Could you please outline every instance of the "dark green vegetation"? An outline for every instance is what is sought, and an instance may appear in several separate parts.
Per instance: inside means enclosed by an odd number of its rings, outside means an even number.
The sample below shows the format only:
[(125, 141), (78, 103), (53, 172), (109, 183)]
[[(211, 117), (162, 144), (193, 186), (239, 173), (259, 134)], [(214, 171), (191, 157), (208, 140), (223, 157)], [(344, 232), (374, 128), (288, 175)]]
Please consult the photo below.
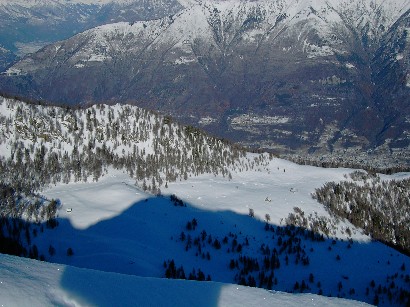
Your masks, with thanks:
[(37, 246), (32, 243), (32, 237), (36, 237), (44, 231), (44, 227), (50, 228), (54, 228), (58, 226), (58, 222), (56, 216), (58, 205), (58, 201), (54, 200), (47, 200), (38, 195), (31, 194), (27, 197), (10, 186), (3, 183), (0, 186), (0, 253), (4, 253), (19, 256), (29, 257), (35, 259), (45, 260), (45, 256), (39, 253)]
[(314, 196), (320, 203), (324, 204), (331, 213), (339, 217), (348, 219), (352, 224), (365, 230), (365, 232), (374, 238), (394, 247), (410, 256), (410, 179), (384, 181), (379, 178), (381, 177), (358, 171), (351, 174), (351, 180), (338, 183), (332, 182), (325, 184), (322, 188), (316, 189)]

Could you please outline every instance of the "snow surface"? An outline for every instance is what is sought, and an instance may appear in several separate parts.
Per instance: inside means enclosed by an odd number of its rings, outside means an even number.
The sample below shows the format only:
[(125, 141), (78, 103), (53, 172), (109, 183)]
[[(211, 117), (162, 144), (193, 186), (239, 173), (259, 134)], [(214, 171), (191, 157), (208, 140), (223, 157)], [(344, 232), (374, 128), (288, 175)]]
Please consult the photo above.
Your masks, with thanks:
[[(202, 270), (205, 275), (211, 275), (213, 281), (232, 283), (237, 272), (229, 268), (229, 261), (238, 254), (227, 251), (228, 245), (218, 250), (208, 245), (203, 248), (213, 256), (211, 260), (196, 254), (194, 250), (186, 250), (180, 239), (181, 232), (186, 230), (187, 221), (198, 220), (198, 229), (191, 232), (192, 236), (198, 236), (202, 230), (222, 241), (223, 237), (234, 233), (239, 242), (249, 241), (249, 245), (244, 245), (242, 252), (244, 256), (262, 258), (261, 246), (276, 244), (271, 235), (265, 231), (265, 215), (269, 214), (271, 224), (283, 226), (285, 218), (298, 207), (308, 215), (318, 215), (333, 220), (324, 207), (311, 197), (311, 193), (328, 181), (348, 180), (344, 176), (354, 170), (348, 169), (325, 169), (308, 166), (302, 166), (280, 159), (275, 158), (266, 163), (251, 167), (252, 163), (238, 164), (236, 169), (231, 170), (232, 178), (211, 174), (189, 177), (187, 181), (168, 182), (168, 188), (160, 187), (164, 196), (156, 197), (143, 191), (135, 185), (135, 180), (119, 170), (110, 169), (97, 181), (79, 182), (52, 186), (42, 191), (46, 199), (59, 199), (58, 219), (59, 225), (54, 229), (38, 226), (38, 236), (33, 234), (31, 241), (47, 261), (100, 271), (146, 277), (165, 277), (164, 261), (174, 259), (177, 267), (183, 265), (187, 274), (194, 268)], [(321, 282), (324, 295), (338, 295), (337, 285), (342, 280), (344, 292), (355, 288), (357, 293), (348, 297), (357, 300), (371, 301), (364, 291), (371, 281), (384, 282), (386, 277), (396, 273), (403, 264), (410, 268), (410, 259), (385, 245), (374, 241), (346, 221), (336, 223), (332, 236), (323, 242), (316, 242), (305, 239), (302, 244), (310, 260), (309, 266), (302, 266), (292, 260), (274, 273), (278, 283), (274, 289), (282, 291), (292, 291), (296, 281), (308, 280), (310, 273), (314, 272), (315, 280)], [(47, 294), (58, 305), (76, 305), (72, 298), (57, 290)], [(1, 103), (0, 114), (7, 116), (14, 114), (16, 105)], [(170, 200), (171, 193), (183, 200), (187, 207), (176, 207)], [(383, 180), (410, 178), (410, 173), (383, 176)], [(4, 157), (10, 157), (11, 151), (4, 142), (0, 150)], [(347, 242), (347, 226), (352, 230), (354, 243)], [(38, 115), (32, 118), (33, 125), (47, 120)], [(248, 161), (255, 161), (260, 155), (248, 153)], [(116, 105), (111, 107), (116, 115), (124, 106)], [(77, 287), (74, 292), (74, 299), (85, 299), (82, 294), (77, 297)], [(65, 117), (61, 119), (62, 129), (70, 118)], [(79, 281), (80, 289), (86, 288), (87, 281)], [(139, 145), (151, 151), (148, 141)], [(254, 209), (255, 218), (248, 217), (249, 209)], [(75, 254), (71, 257), (66, 254), (70, 246)], [(48, 252), (50, 245), (56, 250), (53, 256)], [(60, 136), (52, 135), (53, 140), (61, 142)], [(312, 293), (318, 293), (318, 288), (312, 284)], [(31, 143), (30, 139), (25, 139), (27, 149)], [(28, 284), (24, 291), (29, 291), (32, 287)], [(149, 118), (150, 125), (154, 123), (154, 118)], [(98, 300), (89, 304), (100, 305)], [(340, 255), (342, 260), (336, 260), (336, 255)], [(332, 242), (337, 236), (339, 241)], [(28, 277), (29, 281), (37, 278)]]
[[(267, 169), (252, 170), (234, 173), (232, 180), (209, 174), (192, 177), (188, 180), (169, 183), (169, 188), (162, 191), (168, 195), (175, 194), (194, 207), (214, 212), (226, 210), (247, 215), (250, 208), (254, 209), (256, 217), (263, 221), (266, 213), (270, 214), (272, 224), (283, 225), (282, 219), (286, 218), (294, 206), (298, 206), (307, 214), (316, 212), (318, 215), (329, 216), (324, 207), (311, 197), (311, 193), (326, 182), (345, 180), (344, 175), (350, 173), (351, 169), (325, 169), (309, 166), (302, 166), (280, 159), (273, 159)], [(44, 195), (49, 198), (60, 199), (65, 208), (73, 208), (73, 212), (67, 214), (65, 209), (60, 211), (60, 217), (67, 218), (76, 229), (84, 229), (104, 220), (119, 215), (134, 204), (152, 197), (134, 186), (135, 181), (121, 171), (112, 170), (98, 182), (63, 184), (59, 184), (44, 191)], [(362, 235), (358, 232), (354, 238), (361, 241), (369, 241), (368, 236)], [(272, 202), (265, 202), (267, 196)], [(343, 237), (342, 233), (338, 231), (337, 235)]]
[(294, 295), (280, 292), (212, 282), (202, 282), (148, 278), (82, 269), (70, 266), (53, 264), (0, 254), (0, 306), (299, 306), (303, 305), (314, 306), (367, 306), (367, 304), (335, 298), (330, 298), (309, 294)]
[(288, 117), (280, 116), (258, 116), (251, 114), (243, 114), (241, 115), (233, 118), (231, 122), (232, 125), (240, 125), (244, 124), (247, 126), (251, 125), (266, 124), (283, 124), (288, 123), (290, 119)]
[[(388, 29), (410, 6), (410, 0), (401, 1), (391, 0), (378, 3), (374, 0), (344, 0), (333, 3), (327, 0), (317, 0), (237, 1), (233, 0), (221, 1), (208, 0), (204, 1), (181, 0), (180, 4), (186, 8), (173, 16), (168, 16), (158, 20), (140, 21), (133, 23), (124, 22), (100, 26), (76, 35), (67, 41), (61, 51), (56, 51), (56, 57), (62, 56), (74, 41), (76, 45), (81, 41), (82, 48), (65, 63), (81, 69), (99, 62), (112, 59), (113, 54), (120, 55), (138, 54), (156, 50), (162, 46), (170, 44), (181, 56), (167, 56), (163, 61), (178, 65), (187, 65), (197, 62), (197, 56), (186, 45), (191, 45), (197, 39), (207, 41), (225, 54), (230, 51), (226, 48), (240, 32), (243, 39), (253, 44), (271, 35), (277, 37), (290, 29), (300, 29), (301, 21), (306, 20), (310, 24), (301, 28), (299, 35), (303, 50), (308, 58), (326, 57), (347, 52), (343, 39), (335, 36), (335, 29), (340, 27), (340, 31), (347, 31), (346, 20), (359, 30), (363, 29), (372, 38), (379, 39), (383, 33), (382, 29)], [(29, 57), (15, 64), (8, 74), (24, 74), (36, 69)], [(248, 17), (259, 11), (263, 17), (256, 28), (242, 31), (241, 28)], [(50, 5), (63, 3), (108, 4), (114, 0), (48, 0)], [(0, 0), (0, 6), (11, 3), (28, 6), (38, 4), (41, 0), (30, 0), (26, 2), (22, 0)], [(313, 28), (322, 43), (312, 40), (310, 32)], [(277, 20), (286, 16), (284, 20), (276, 28)], [(215, 41), (216, 30), (222, 41)], [(283, 46), (284, 50), (291, 52), (290, 46)], [(135, 0), (120, 0), (127, 3)]]
[[(131, 178), (119, 171), (111, 170), (97, 182), (59, 184), (42, 192), (48, 198), (58, 198), (63, 205), (59, 210), (59, 226), (53, 230), (47, 229), (33, 241), (46, 255), (47, 261), (103, 271), (147, 277), (164, 277), (163, 261), (174, 258), (177, 266), (183, 265), (187, 272), (198, 267), (206, 274), (210, 274), (213, 281), (232, 283), (235, 273), (227, 267), (232, 256), (224, 250), (211, 251), (212, 261), (207, 261), (186, 250), (179, 238), (181, 231), (185, 231), (187, 221), (197, 218), (199, 231), (205, 230), (220, 239), (231, 231), (240, 235), (237, 240), (242, 241), (245, 237), (252, 238), (250, 247), (244, 248), (244, 254), (258, 257), (260, 244), (270, 242), (264, 230), (265, 213), (270, 215), (272, 224), (283, 225), (283, 221), (296, 205), (304, 210), (306, 215), (316, 213), (320, 216), (329, 216), (324, 207), (310, 197), (313, 190), (328, 181), (346, 180), (344, 174), (351, 173), (351, 169), (325, 169), (308, 166), (300, 166), (281, 159), (273, 159), (267, 169), (251, 170), (233, 174), (233, 180), (219, 176), (204, 175), (168, 184), (168, 189), (163, 188), (164, 197), (155, 197), (138, 189)], [(307, 279), (310, 272), (314, 272), (316, 280), (321, 280), (325, 296), (337, 292), (337, 284), (342, 278), (345, 289), (354, 288), (357, 292), (353, 299), (366, 300), (363, 290), (372, 279), (380, 281), (398, 270), (403, 263), (410, 267), (409, 258), (378, 242), (373, 241), (346, 221), (340, 221), (334, 236), (346, 239), (346, 226), (353, 230), (353, 247), (349, 249), (346, 240), (335, 245), (328, 251), (332, 238), (323, 243), (305, 242), (307, 250), (311, 250), (309, 267), (301, 268), (291, 263), (277, 271), (278, 285), (275, 289), (283, 291), (292, 289), (296, 280)], [(169, 194), (175, 194), (186, 203), (188, 207), (175, 207), (168, 199)], [(383, 176), (383, 179), (408, 178), (410, 174), (403, 173), (390, 176)], [(56, 254), (50, 258), (46, 252), (50, 244), (56, 249)], [(74, 256), (68, 257), (65, 252), (69, 246), (74, 250)], [(255, 211), (255, 219), (248, 216), (250, 207)], [(342, 260), (335, 266), (335, 255), (341, 255)], [(67, 212), (66, 208), (72, 208), (72, 212)]]

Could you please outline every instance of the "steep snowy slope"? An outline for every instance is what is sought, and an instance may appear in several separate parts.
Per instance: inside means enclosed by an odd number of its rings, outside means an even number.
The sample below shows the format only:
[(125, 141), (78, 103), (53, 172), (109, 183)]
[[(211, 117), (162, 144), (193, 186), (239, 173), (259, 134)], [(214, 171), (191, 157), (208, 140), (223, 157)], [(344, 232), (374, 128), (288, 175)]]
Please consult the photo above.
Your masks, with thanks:
[[(398, 39), (387, 41), (391, 37), (407, 38), (406, 21), (410, 1), (386, 1), (381, 3), (369, 0), (342, 1), (334, 3), (327, 1), (260, 0), (256, 1), (209, 1), (188, 3), (182, 12), (157, 20), (104, 25), (49, 46), (17, 63), (1, 76), (1, 90), (35, 98), (68, 103), (83, 103), (111, 101), (132, 103), (178, 117), (187, 123), (203, 126), (207, 130), (248, 145), (269, 148), (278, 152), (298, 152), (320, 155), (328, 153), (354, 159), (360, 151), (374, 152), (376, 147), (384, 160), (390, 159), (389, 163), (408, 164), (408, 111), (399, 112), (402, 105), (408, 105), (409, 88), (403, 80), (409, 71), (408, 62), (399, 60), (395, 51), (401, 45)], [(385, 71), (391, 67), (397, 70), (393, 79)]]
[(410, 1), (404, 1), (391, 0), (383, 1), (369, 1), (365, 0), (355, 1), (356, 2), (342, 0), (334, 3), (327, 0), (328, 5), (338, 12), (348, 28), (349, 27), (357, 29), (363, 44), (365, 48), (374, 52), (379, 47), (383, 36), (401, 16), (405, 14), (410, 8)]
[(133, 0), (0, 0), (0, 4), (5, 5), (17, 5), (29, 8), (37, 5), (50, 6), (61, 4), (76, 4), (97, 5), (106, 4), (114, 2), (118, 4), (128, 4), (133, 2)]

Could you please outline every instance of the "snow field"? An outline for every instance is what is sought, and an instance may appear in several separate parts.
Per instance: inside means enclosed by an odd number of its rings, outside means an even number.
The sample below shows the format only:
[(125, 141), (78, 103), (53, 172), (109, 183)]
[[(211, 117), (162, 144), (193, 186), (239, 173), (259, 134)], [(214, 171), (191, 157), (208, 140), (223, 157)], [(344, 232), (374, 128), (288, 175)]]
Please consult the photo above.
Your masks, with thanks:
[[(272, 244), (271, 234), (264, 231), (264, 214), (269, 213), (272, 225), (280, 225), (296, 205), (307, 213), (316, 212), (320, 215), (328, 215), (323, 206), (312, 199), (310, 193), (327, 181), (344, 179), (343, 175), (352, 171), (347, 169), (324, 169), (307, 166), (301, 166), (279, 159), (273, 159), (266, 170), (235, 173), (232, 180), (218, 176), (204, 175), (168, 184), (168, 189), (163, 188), (164, 197), (154, 197), (133, 186), (134, 181), (120, 171), (111, 170), (96, 183), (60, 184), (43, 192), (49, 198), (59, 198), (63, 206), (59, 211), (60, 225), (54, 230), (47, 230), (33, 241), (41, 251), (46, 251), (51, 243), (56, 250), (56, 256), (45, 256), (48, 261), (103, 271), (148, 277), (164, 277), (163, 261), (174, 259), (177, 267), (183, 266), (187, 275), (194, 268), (199, 268), (214, 281), (232, 283), (236, 272), (228, 268), (229, 260), (238, 256), (233, 253), (227, 253), (227, 246), (223, 245), (221, 250), (208, 249), (212, 260), (203, 259), (192, 250), (185, 251), (185, 242), (180, 242), (181, 231), (194, 237), (204, 230), (220, 241), (231, 232), (238, 235), (238, 243), (249, 238), (250, 245), (243, 248), (243, 255), (261, 258), (260, 249), (261, 244)], [(295, 265), (292, 260), (287, 267), (282, 261), (280, 270), (274, 273), (278, 280), (277, 290), (292, 291), (295, 281), (307, 280), (310, 273), (314, 273), (315, 281), (320, 281), (325, 295), (336, 295), (338, 282), (342, 281), (345, 292), (352, 288), (357, 291), (353, 298), (359, 300), (366, 300), (363, 289), (373, 280), (385, 280), (386, 276), (396, 272), (403, 263), (410, 268), (410, 262), (407, 257), (380, 243), (374, 242), (357, 230), (353, 236), (354, 242), (351, 248), (341, 229), (347, 226), (353, 228), (350, 223), (342, 222), (337, 232), (337, 237), (345, 239), (333, 245), (332, 238), (321, 243), (308, 241), (303, 242), (311, 263), (305, 267)], [(175, 207), (167, 197), (172, 194), (183, 200), (187, 207)], [(185, 225), (194, 218), (198, 220), (197, 231), (187, 231)], [(68, 257), (65, 252), (69, 246), (74, 250), (74, 256)], [(254, 209), (255, 219), (248, 216), (249, 208)], [(403, 173), (388, 178), (407, 176)], [(317, 293), (318, 289), (312, 285), (312, 292)], [(66, 212), (67, 207), (72, 208), (72, 212)], [(338, 254), (341, 260), (336, 260)], [(272, 201), (265, 201), (266, 197)]]
[(366, 304), (357, 302), (308, 294), (295, 295), (273, 291), (271, 292), (265, 290), (212, 282), (202, 282), (148, 278), (76, 268), (71, 266), (53, 264), (5, 255), (0, 255), (0, 305), (5, 306), (143, 306), (262, 306), (300, 306), (306, 304), (310, 306), (344, 306), (348, 304), (352, 306), (365, 306)]

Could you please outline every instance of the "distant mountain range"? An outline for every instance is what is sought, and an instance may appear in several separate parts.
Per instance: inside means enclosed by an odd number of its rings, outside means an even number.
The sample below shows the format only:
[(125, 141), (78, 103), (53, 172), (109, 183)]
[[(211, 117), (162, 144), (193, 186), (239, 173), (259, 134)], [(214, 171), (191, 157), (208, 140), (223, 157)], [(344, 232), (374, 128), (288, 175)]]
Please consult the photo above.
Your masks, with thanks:
[(141, 1), (129, 0), (16, 0), (0, 0), (0, 17), (2, 21), (0, 25), (0, 46), (9, 52), (14, 53), (14, 57), (4, 57), (0, 48), (0, 71), (12, 63), (16, 56), (23, 56), (28, 53), (34, 52), (48, 44), (68, 38), (75, 34), (99, 25), (115, 22), (156, 19), (178, 11), (183, 7), (175, 0), (163, 0), (155, 1), (147, 0)]
[[(382, 2), (369, 0), (339, 1), (262, 0), (258, 1), (195, 1), (183, 3), (185, 9), (157, 20), (115, 23), (97, 27), (46, 47), (26, 57), (6, 70), (0, 77), (0, 90), (11, 94), (62, 103), (128, 102), (174, 116), (186, 123), (200, 126), (213, 133), (239, 142), (245, 145), (265, 148), (276, 152), (323, 155), (331, 153), (349, 158), (356, 156), (358, 152), (376, 152), (383, 157), (393, 157), (401, 163), (409, 163), (410, 129), (410, 74), (409, 55), (410, 1), (391, 0)], [(173, 3), (168, 3), (161, 12), (178, 11)]]

